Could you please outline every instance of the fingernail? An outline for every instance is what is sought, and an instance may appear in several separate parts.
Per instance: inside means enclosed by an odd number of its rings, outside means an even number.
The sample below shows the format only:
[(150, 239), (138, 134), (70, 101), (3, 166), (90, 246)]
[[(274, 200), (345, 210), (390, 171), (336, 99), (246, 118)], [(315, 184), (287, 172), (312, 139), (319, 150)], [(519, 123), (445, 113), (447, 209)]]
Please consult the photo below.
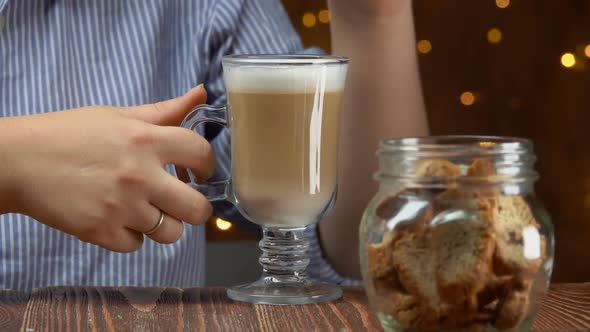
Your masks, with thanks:
[(202, 84), (197, 85), (197, 86), (192, 88), (188, 91), (185, 93), (188, 94), (192, 92), (200, 89), (204, 89), (204, 84), (200, 83)]

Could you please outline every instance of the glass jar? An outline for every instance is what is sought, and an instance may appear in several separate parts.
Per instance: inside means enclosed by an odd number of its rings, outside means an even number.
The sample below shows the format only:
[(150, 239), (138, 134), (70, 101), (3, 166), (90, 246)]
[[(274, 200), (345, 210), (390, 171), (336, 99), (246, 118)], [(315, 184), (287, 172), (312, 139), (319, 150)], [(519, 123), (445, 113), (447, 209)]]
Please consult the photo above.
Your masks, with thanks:
[(553, 264), (554, 236), (549, 216), (534, 195), (533, 184), (539, 176), (532, 166), (536, 160), (530, 140), (514, 138), (463, 136), (442, 136), (383, 140), (377, 152), (380, 168), (375, 177), (379, 182), (379, 190), (366, 209), (360, 228), (360, 251), (362, 272), (369, 301), (386, 331), (528, 331), (548, 286)]

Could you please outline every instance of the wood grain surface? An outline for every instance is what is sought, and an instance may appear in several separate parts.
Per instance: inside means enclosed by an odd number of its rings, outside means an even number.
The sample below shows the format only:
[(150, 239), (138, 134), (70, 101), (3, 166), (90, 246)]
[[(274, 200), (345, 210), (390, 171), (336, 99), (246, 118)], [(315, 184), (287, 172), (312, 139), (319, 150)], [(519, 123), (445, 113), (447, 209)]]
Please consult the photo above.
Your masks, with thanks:
[[(381, 331), (377, 318), (369, 310), (362, 287), (345, 287), (344, 298), (333, 303), (284, 306), (255, 305), (233, 302), (227, 298), (224, 288), (194, 288), (188, 289), (166, 288), (55, 287), (36, 289), (29, 297), (26, 293), (11, 291), (0, 291), (0, 331), (61, 331), (181, 331), (185, 330), (232, 331)], [(590, 283), (554, 285), (544, 300), (533, 328), (535, 332), (549, 332), (590, 331)]]
[(6, 290), (0, 290), (0, 331), (16, 331), (22, 326), (26, 306), (29, 299), (29, 294), (23, 292)]
[(578, 284), (558, 284), (552, 286), (549, 293), (544, 297), (543, 302), (533, 326), (533, 331), (569, 332), (578, 331), (590, 331), (590, 283), (582, 283)]
[(217, 288), (204, 289), (152, 288), (107, 288), (85, 287), (58, 287), (38, 289), (33, 292), (26, 309), (22, 330), (48, 331), (79, 330), (106, 331), (203, 331), (342, 331), (378, 330), (379, 324), (375, 317), (367, 310), (365, 297), (361, 288), (348, 289), (343, 299), (334, 303), (290, 306), (253, 305), (231, 301), (227, 298), (225, 289)]

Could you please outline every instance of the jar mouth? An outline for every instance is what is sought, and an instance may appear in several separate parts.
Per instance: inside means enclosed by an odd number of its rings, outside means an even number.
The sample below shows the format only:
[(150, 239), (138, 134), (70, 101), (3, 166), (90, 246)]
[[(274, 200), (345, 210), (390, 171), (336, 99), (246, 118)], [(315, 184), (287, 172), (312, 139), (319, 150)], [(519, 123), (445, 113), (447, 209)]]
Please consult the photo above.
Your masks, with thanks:
[(388, 139), (381, 141), (380, 152), (386, 153), (391, 152), (437, 152), (443, 153), (446, 152), (453, 154), (455, 152), (486, 155), (504, 153), (531, 153), (533, 149), (533, 144), (531, 140), (525, 138), (515, 137), (488, 136), (466, 135), (442, 135), (440, 136), (409, 137)]
[[(533, 152), (533, 143), (529, 139), (514, 137), (459, 135), (446, 136), (407, 137), (394, 139), (386, 139), (382, 141), (377, 152), (380, 162), (380, 168), (376, 174), (376, 179), (382, 182), (396, 181), (419, 187), (432, 187), (443, 188), (451, 186), (491, 186), (520, 183), (532, 183), (539, 177), (533, 166), (537, 159)], [(417, 172), (418, 166), (425, 161), (434, 162), (448, 162), (460, 170), (459, 175), (453, 175), (452, 182), (448, 177), (437, 175), (426, 175)], [(469, 171), (472, 165), (477, 162), (489, 165), (489, 174), (483, 174)]]

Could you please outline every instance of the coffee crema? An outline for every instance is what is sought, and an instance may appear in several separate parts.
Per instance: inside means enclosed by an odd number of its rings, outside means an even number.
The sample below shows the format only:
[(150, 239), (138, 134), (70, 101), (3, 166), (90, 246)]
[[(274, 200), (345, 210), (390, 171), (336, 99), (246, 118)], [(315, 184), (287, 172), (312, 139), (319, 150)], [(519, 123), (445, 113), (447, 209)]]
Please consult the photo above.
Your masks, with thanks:
[(343, 85), (342, 75), (346, 72), (339, 66), (324, 65), (299, 68), (295, 66), (275, 69), (245, 68), (226, 69), (226, 76), (231, 114), (232, 154), (232, 185), (238, 207), (247, 218), (261, 225), (283, 227), (303, 226), (317, 222), (335, 197), (337, 178), (337, 165), (339, 122)]

